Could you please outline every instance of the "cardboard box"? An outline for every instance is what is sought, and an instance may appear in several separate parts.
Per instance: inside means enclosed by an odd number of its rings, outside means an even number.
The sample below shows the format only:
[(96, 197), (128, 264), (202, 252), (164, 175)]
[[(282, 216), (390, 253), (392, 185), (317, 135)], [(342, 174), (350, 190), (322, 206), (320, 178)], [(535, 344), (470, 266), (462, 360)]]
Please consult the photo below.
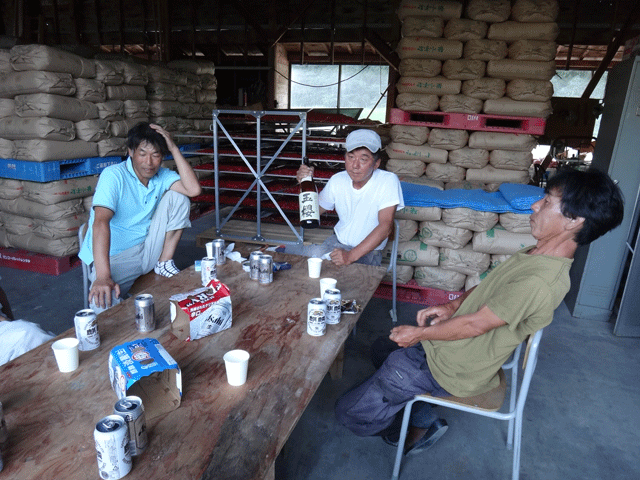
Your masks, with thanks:
[(229, 288), (218, 280), (211, 280), (206, 287), (170, 297), (171, 321), (172, 331), (179, 339), (189, 341), (198, 339), (221, 331), (231, 327), (232, 319), (232, 309)]
[(119, 399), (129, 395), (135, 395), (142, 399), (147, 418), (152, 418), (176, 409), (180, 404), (182, 392), (182, 382), (180, 368), (176, 362), (156, 339), (146, 338), (122, 344), (112, 348), (109, 359), (109, 370), (110, 382)]

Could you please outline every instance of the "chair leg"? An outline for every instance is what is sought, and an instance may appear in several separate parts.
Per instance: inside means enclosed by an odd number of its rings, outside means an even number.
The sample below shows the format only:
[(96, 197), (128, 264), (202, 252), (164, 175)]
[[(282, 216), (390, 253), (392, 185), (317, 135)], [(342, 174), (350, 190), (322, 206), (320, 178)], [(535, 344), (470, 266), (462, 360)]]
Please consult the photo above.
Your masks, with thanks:
[(523, 421), (522, 414), (524, 412), (517, 412), (515, 420), (514, 445), (513, 450), (513, 459), (512, 480), (519, 480), (521, 446), (522, 432)]
[(404, 450), (404, 446), (406, 439), (410, 419), (412, 407), (416, 400), (414, 399), (405, 405), (405, 406), (402, 424), (396, 455), (393, 471), (392, 480), (398, 480), (400, 467)]
[[(516, 359), (516, 363), (511, 370), (510, 398), (510, 407), (509, 411), (514, 412), (516, 405), (516, 397), (518, 377), (518, 359)], [(514, 436), (514, 424), (515, 418), (510, 418), (508, 424), (507, 450), (511, 450), (513, 446)]]

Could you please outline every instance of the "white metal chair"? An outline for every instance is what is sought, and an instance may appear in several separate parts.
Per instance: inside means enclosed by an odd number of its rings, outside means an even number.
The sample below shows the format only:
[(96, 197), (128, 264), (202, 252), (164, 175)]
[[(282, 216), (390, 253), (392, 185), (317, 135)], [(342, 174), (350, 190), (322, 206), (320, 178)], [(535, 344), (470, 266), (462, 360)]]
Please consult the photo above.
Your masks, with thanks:
[(390, 311), (390, 315), (393, 323), (397, 322), (396, 298), (397, 284), (397, 257), (399, 237), (399, 224), (398, 220), (394, 220), (394, 227), (392, 248), (389, 266), (388, 265), (387, 273), (392, 272), (392, 308)]
[[(399, 473), (412, 407), (415, 402), (420, 401), (429, 403), (509, 422), (507, 441), (507, 448), (513, 452), (512, 480), (518, 480), (519, 476), (523, 412), (532, 376), (536, 366), (538, 354), (538, 348), (543, 330), (541, 329), (529, 337), (523, 361), (524, 376), (518, 391), (518, 362), (522, 345), (518, 346), (510, 361), (504, 364), (500, 372), (500, 385), (495, 389), (482, 395), (467, 398), (451, 397), (434, 397), (428, 394), (416, 395), (405, 407), (401, 431), (393, 471), (392, 480), (398, 480)], [(511, 369), (510, 395), (509, 408), (507, 412), (499, 412), (503, 405), (506, 391), (506, 378), (503, 369)]]
[[(83, 277), (83, 300), (84, 308), (87, 309), (88, 305), (89, 281), (89, 266), (82, 261), (81, 261)], [(84, 239), (85, 234), (86, 236), (86, 231), (88, 224), (84, 222), (80, 227), (78, 231), (79, 244), (81, 248)]]

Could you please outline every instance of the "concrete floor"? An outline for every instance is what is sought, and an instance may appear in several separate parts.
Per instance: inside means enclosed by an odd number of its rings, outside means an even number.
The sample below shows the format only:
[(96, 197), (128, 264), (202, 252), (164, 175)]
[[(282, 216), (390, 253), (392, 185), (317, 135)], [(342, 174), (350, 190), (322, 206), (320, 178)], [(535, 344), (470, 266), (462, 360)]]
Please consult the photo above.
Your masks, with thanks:
[[(637, 480), (640, 476), (640, 339), (614, 337), (611, 323), (594, 322), (572, 318), (563, 303), (556, 312), (554, 322), (546, 329), (541, 343), (539, 360), (525, 408), (520, 478), (524, 480)], [(278, 464), (278, 477), (290, 480), (366, 480), (391, 478), (395, 450), (376, 438), (358, 438), (336, 423), (332, 405), (341, 393), (374, 371), (369, 358), (369, 346), (377, 336), (387, 334), (391, 325), (388, 313), (390, 301), (373, 299), (367, 307), (358, 326), (356, 335), (347, 341), (344, 377), (334, 382), (327, 376), (291, 435)], [(405, 457), (399, 478), (418, 480), (429, 478), (482, 480), (510, 478), (512, 455), (505, 447), (506, 423), (440, 408), (439, 413), (449, 422), (449, 431), (433, 448), (423, 453)], [(38, 323), (45, 329), (57, 334), (72, 326), (74, 313), (82, 307), (81, 269), (77, 268), (57, 277), (0, 267), (1, 284), (6, 291), (16, 317)], [(213, 216), (207, 215), (195, 221), (192, 229), (184, 233), (176, 258), (177, 266), (185, 268), (204, 255), (204, 249), (195, 247), (195, 235), (213, 225)], [(398, 310), (401, 323), (412, 323), (419, 306), (399, 302)]]

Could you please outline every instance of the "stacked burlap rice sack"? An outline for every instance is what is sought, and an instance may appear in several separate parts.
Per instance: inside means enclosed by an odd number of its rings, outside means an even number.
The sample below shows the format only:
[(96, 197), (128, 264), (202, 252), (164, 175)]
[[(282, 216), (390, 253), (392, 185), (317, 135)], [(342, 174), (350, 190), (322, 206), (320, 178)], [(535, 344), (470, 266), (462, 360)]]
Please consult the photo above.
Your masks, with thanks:
[[(536, 240), (530, 233), (529, 214), (480, 212), (466, 208), (443, 209), (436, 207), (413, 207), (409, 206), (396, 213), (400, 228), (397, 262), (397, 281), (402, 284), (414, 279), (419, 286), (451, 291), (458, 291), (476, 286), (488, 271), (520, 249), (535, 244)], [(387, 245), (382, 258), (390, 259), (391, 245)], [(391, 281), (388, 275), (385, 280)]]
[(402, 25), (402, 38), (396, 49), (401, 59), (396, 102), (398, 108), (408, 111), (436, 111), (467, 113), (479, 113), (547, 118), (551, 112), (550, 98), (554, 93), (550, 80), (555, 73), (556, 38), (559, 31), (557, 23), (558, 5), (556, 0), (516, 0), (512, 6), (509, 0), (469, 0), (464, 19), (462, 3), (454, 0), (402, 0), (398, 12)]
[(86, 176), (77, 178), (43, 183), (6, 179), (0, 179), (0, 246), (18, 248), (49, 255), (62, 256), (75, 254), (79, 251), (78, 232), (79, 227), (88, 220), (88, 215), (98, 176)]

